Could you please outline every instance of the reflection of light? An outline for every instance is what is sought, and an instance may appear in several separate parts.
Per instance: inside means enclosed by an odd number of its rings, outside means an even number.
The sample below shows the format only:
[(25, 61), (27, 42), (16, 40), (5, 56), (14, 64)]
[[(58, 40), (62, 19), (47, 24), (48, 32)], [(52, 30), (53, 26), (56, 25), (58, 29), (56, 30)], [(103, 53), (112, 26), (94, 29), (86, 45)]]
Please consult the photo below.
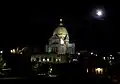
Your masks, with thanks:
[(105, 60), (105, 57), (102, 58)]
[(103, 68), (96, 68), (95, 70), (96, 74), (103, 74)]
[(91, 52), (91, 55), (93, 55), (93, 52)]

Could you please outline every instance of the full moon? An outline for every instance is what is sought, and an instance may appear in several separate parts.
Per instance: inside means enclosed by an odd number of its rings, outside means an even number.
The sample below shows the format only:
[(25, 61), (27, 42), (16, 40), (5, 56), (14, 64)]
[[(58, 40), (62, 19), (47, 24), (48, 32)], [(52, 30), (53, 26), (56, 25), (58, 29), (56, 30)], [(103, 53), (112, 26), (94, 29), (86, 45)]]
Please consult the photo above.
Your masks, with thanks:
[(96, 13), (98, 16), (102, 16), (103, 15), (103, 11), (101, 10), (97, 10)]
[(105, 9), (103, 8), (94, 8), (91, 15), (92, 15), (93, 18), (100, 20), (104, 20), (106, 13), (105, 14)]

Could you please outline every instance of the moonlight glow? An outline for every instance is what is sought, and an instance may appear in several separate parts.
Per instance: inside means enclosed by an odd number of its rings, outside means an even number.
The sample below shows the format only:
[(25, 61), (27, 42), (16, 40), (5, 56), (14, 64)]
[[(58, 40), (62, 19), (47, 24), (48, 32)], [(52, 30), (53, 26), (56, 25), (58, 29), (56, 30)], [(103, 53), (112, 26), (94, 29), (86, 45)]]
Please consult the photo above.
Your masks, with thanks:
[(104, 13), (100, 10), (97, 10), (97, 13), (96, 13), (98, 16), (102, 16), (103, 14)]
[(105, 9), (102, 7), (98, 8), (94, 8), (91, 14), (93, 18), (100, 20), (104, 20), (104, 19), (106, 15)]

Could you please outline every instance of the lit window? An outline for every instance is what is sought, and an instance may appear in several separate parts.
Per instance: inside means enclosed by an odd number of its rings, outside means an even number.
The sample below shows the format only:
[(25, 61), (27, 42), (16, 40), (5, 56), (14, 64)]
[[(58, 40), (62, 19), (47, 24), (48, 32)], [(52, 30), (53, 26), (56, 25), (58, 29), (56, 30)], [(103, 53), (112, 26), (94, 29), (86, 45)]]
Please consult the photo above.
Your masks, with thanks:
[(55, 60), (58, 61), (58, 59)]
[(43, 60), (44, 61), (45, 61), (44, 57)]
[(96, 68), (95, 70), (96, 74), (103, 74), (103, 68)]
[(60, 57), (59, 60), (60, 61), (61, 61)]
[(47, 61), (49, 61), (49, 58), (47, 58)]

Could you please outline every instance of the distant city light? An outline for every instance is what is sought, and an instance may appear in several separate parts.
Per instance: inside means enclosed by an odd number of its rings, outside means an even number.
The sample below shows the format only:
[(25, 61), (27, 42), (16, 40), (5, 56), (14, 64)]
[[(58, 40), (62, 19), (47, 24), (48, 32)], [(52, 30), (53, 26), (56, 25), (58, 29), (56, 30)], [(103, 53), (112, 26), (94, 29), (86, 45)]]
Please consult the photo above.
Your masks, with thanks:
[(80, 55), (80, 53), (77, 54)]
[(114, 57), (111, 58), (114, 59)]
[(105, 60), (105, 57), (102, 58)]
[(42, 60), (45, 61), (45, 59)]
[(9, 51), (12, 53), (15, 53), (15, 49), (13, 49)]
[(0, 51), (1, 55), (3, 52), (4, 51)]
[(87, 71), (88, 74), (88, 67), (86, 71)]
[(93, 52), (91, 52), (91, 55), (93, 55)]
[(62, 19), (60, 19), (60, 22), (62, 22)]
[(110, 56), (112, 56), (111, 54)]
[(73, 59), (73, 61), (79, 61), (77, 59)]

